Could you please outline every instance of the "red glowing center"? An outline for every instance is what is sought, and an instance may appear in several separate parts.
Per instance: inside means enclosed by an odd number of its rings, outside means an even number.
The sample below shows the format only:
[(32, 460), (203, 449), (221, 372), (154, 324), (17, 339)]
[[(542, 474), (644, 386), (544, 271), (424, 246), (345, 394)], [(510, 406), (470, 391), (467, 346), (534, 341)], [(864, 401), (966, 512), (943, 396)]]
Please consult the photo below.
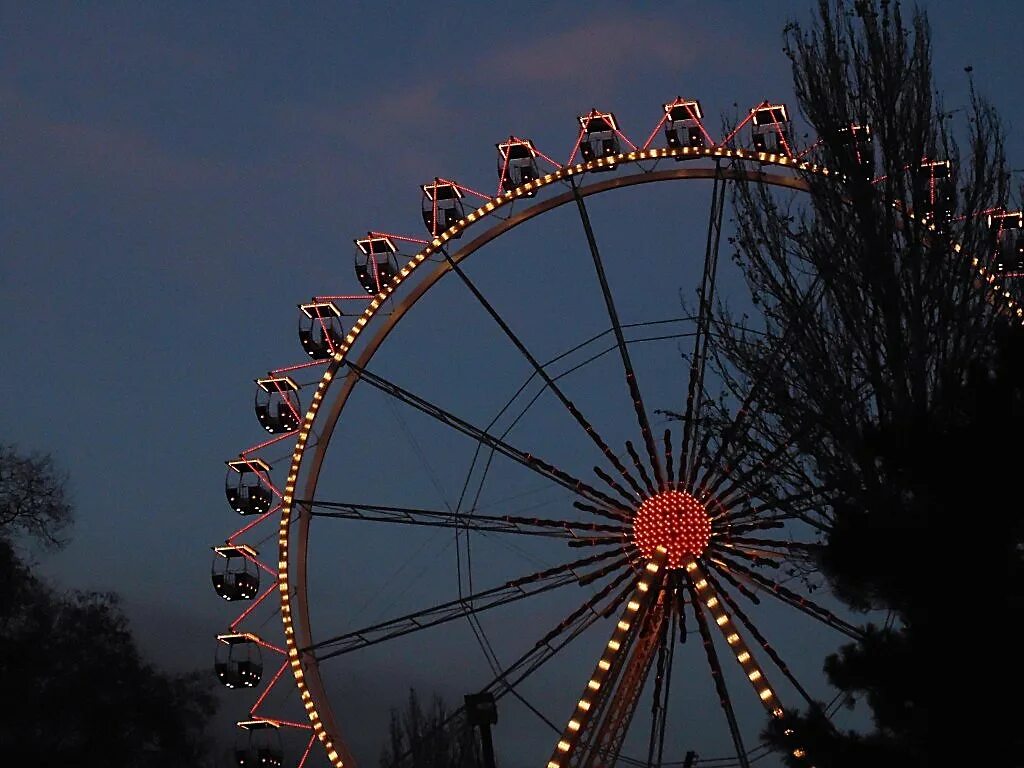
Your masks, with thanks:
[(645, 557), (652, 558), (659, 546), (667, 550), (667, 568), (680, 568), (688, 556), (702, 554), (708, 543), (711, 532), (711, 522), (704, 505), (687, 492), (669, 490), (644, 500), (636, 511), (633, 523), (633, 540)]

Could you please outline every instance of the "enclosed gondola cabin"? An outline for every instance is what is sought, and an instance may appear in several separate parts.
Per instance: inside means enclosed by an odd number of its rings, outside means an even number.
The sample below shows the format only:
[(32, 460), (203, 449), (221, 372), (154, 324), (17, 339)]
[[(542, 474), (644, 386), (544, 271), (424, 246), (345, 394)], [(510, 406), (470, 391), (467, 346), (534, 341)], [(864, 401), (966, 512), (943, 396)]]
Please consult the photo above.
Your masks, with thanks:
[[(621, 151), (617, 122), (613, 113), (592, 110), (589, 114), (577, 117), (580, 125), (579, 150), (584, 161), (589, 162), (618, 155)], [(595, 167), (594, 171), (613, 170), (613, 165)]]
[(1017, 211), (989, 215), (988, 224), (993, 240), (993, 270), (1006, 276), (1020, 277), (1024, 275), (1024, 213)]
[(397, 256), (397, 248), (388, 236), (370, 234), (366, 238), (356, 239), (355, 272), (358, 280), (366, 292), (371, 295), (379, 294), (385, 285), (393, 279), (398, 271)]
[(215, 673), (220, 683), (229, 689), (248, 688), (254, 687), (261, 681), (263, 666), (259, 638), (251, 633), (230, 633), (217, 636), (218, 642), (214, 665)]
[(870, 125), (852, 123), (839, 129), (840, 136), (850, 153), (853, 163), (859, 170), (861, 178), (869, 181), (873, 179), (875, 164), (873, 138)]
[(236, 723), (241, 730), (236, 739), (234, 754), (235, 764), (241, 768), (279, 768), (283, 763), (283, 750), (279, 731), (280, 726), (275, 720), (255, 719)]
[(288, 376), (272, 376), (256, 380), (257, 389), (254, 408), (258, 421), (268, 433), (277, 434), (292, 432), (298, 429), (300, 422), (300, 402), (298, 396), (299, 385)]
[(683, 148), (699, 149), (706, 146), (705, 134), (702, 122), (703, 115), (700, 104), (697, 100), (678, 100), (663, 105), (666, 114), (665, 125), (665, 136), (669, 147), (674, 149)]
[[(498, 168), (499, 180), (502, 190), (508, 192), (525, 183), (536, 180), (539, 176), (536, 151), (531, 141), (527, 139), (518, 139), (510, 136), (507, 141), (496, 145), (499, 153)], [(523, 193), (528, 197), (532, 197), (536, 194), (535, 190), (530, 190)]]
[(273, 495), (266, 482), (271, 468), (269, 464), (261, 459), (240, 457), (226, 462), (228, 468), (225, 483), (225, 491), (227, 500), (232, 509), (240, 515), (248, 515), (263, 514), (269, 511), (272, 505)]
[(938, 231), (944, 231), (952, 218), (955, 207), (955, 191), (951, 160), (923, 160), (920, 164), (912, 169), (913, 197), (912, 201), (915, 217), (923, 223), (934, 226)]
[[(314, 302), (299, 305), (299, 339), (304, 350), (312, 360), (326, 360), (333, 356), (342, 343), (343, 334), (340, 325), (341, 312), (337, 306), (331, 302)], [(357, 262), (357, 277), (359, 272)]]
[(226, 545), (213, 548), (214, 556), (211, 571), (211, 579), (216, 594), (227, 601), (243, 601), (253, 599), (258, 593), (260, 582), (259, 569), (256, 565), (257, 551), (246, 545)]
[(751, 110), (751, 127), (753, 145), (756, 151), (792, 156), (791, 125), (786, 104), (765, 104)]
[[(423, 220), (431, 236), (435, 237), (443, 231), (452, 227), (465, 216), (462, 190), (453, 182), (440, 179), (436, 179), (432, 183), (421, 185), (422, 196), (422, 212)], [(461, 231), (452, 236), (457, 238), (461, 237)]]

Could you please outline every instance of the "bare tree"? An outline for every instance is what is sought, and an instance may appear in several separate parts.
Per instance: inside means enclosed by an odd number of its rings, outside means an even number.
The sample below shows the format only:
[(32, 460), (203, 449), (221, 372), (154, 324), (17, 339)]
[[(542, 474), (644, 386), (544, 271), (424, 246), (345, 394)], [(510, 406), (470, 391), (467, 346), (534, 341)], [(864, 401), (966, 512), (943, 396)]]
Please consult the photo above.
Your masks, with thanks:
[[(831, 173), (806, 175), (812, 194), (802, 206), (755, 183), (738, 184), (736, 257), (766, 321), (763, 328), (735, 331), (744, 322), (728, 307), (718, 308), (717, 367), (729, 390), (744, 403), (740, 415), (722, 401), (710, 404), (705, 419), (718, 424), (727, 463), (751, 468), (771, 467), (767, 501), (814, 522), (824, 534), (819, 562), (834, 591), (856, 609), (887, 608), (895, 621), (893, 628), (870, 628), (866, 638), (829, 659), (826, 670), (840, 691), (868, 699), (877, 730), (864, 736), (835, 733), (819, 710), (778, 725), (801, 728), (811, 760), (818, 765), (928, 764), (930, 716), (939, 706), (930, 665), (944, 616), (935, 552), (950, 550), (986, 553), (985, 562), (971, 565), (981, 584), (1012, 580), (1018, 596), (1022, 534), (1020, 506), (1002, 478), (1015, 472), (1002, 442), (1022, 423), (1020, 405), (1024, 388), (1018, 320), (977, 267), (990, 263), (995, 245), (985, 214), (1007, 206), (1008, 182), (1002, 127), (995, 111), (972, 87), (965, 107), (947, 111), (933, 88), (929, 23), (923, 11), (905, 18), (898, 2), (822, 2), (813, 23), (788, 25), (785, 34), (799, 106), (818, 138), (816, 157)], [(970, 525), (965, 517), (971, 507), (1001, 510), (990, 525)]]
[(73, 510), (67, 495), (67, 478), (56, 468), (53, 458), (47, 454), (27, 454), (10, 445), (0, 443), (0, 537), (11, 538), (19, 534), (25, 534), (46, 546), (58, 548), (66, 543), (65, 535), (73, 520)]
[(394, 768), (399, 765), (409, 768), (474, 768), (479, 764), (473, 732), (462, 716), (451, 714), (440, 696), (434, 695), (429, 704), (424, 706), (415, 690), (410, 688), (407, 704), (401, 711), (392, 709), (389, 731), (389, 741), (382, 751), (379, 761), (381, 768)]

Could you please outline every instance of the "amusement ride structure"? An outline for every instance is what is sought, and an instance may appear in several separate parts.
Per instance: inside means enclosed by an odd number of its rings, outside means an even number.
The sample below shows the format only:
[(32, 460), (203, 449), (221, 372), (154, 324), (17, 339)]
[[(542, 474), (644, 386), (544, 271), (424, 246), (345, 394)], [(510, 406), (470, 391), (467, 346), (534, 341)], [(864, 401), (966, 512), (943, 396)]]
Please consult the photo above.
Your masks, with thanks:
[[(798, 149), (786, 105), (762, 102), (721, 139), (708, 132), (700, 102), (681, 98), (664, 104), (660, 119), (641, 144), (629, 140), (613, 113), (594, 109), (579, 117), (574, 147), (565, 163), (554, 161), (529, 139), (511, 136), (496, 145), (498, 182), (493, 196), (441, 176), (420, 186), (426, 239), (374, 231), (355, 239), (355, 275), (363, 292), (320, 295), (298, 305), (298, 338), (306, 358), (256, 378), (255, 414), (267, 438), (227, 461), (226, 502), (246, 523), (215, 548), (212, 582), (218, 596), (243, 608), (217, 638), (216, 675), (227, 688), (252, 689), (234, 757), (239, 766), (305, 766), (317, 748), (337, 768), (356, 765), (324, 664), (330, 659), (467, 620), (481, 633), (480, 615), (572, 585), (584, 585), (587, 598), (553, 624), (522, 629), (527, 645), (472, 692), (489, 704), (511, 695), (536, 711), (521, 692), (524, 681), (564, 657), (563, 650), (586, 633), (604, 635), (602, 650), (579, 675), (578, 691), (552, 737), (545, 768), (595, 768), (617, 764), (666, 766), (665, 737), (676, 728), (668, 697), (672, 685), (701, 671), (672, 672), (674, 647), (691, 633), (702, 646), (703, 674), (711, 678), (718, 700), (705, 703), (721, 717), (732, 744), (728, 757), (706, 758), (691, 751), (672, 758), (688, 765), (747, 766), (766, 751), (756, 742), (766, 720), (784, 715), (783, 687), (808, 704), (812, 699), (751, 608), (765, 602), (855, 639), (860, 631), (809, 591), (804, 581), (779, 576), (788, 562), (806, 563), (817, 536), (811, 524), (765, 497), (772, 466), (749, 468), (736, 454), (736, 435), (748, 427), (762, 394), (754, 381), (727, 429), (715, 433), (700, 417), (707, 402), (719, 255), (727, 186), (734, 182), (762, 184), (798, 193), (810, 191), (809, 177), (844, 179), (816, 162), (816, 143)], [(626, 321), (591, 219), (592, 200), (629, 187), (705, 179), (712, 188), (697, 302), (687, 335), (686, 380), (677, 383), (679, 417), (658, 435), (636, 365), (638, 324)], [(331, 636), (315, 631), (309, 587), (311, 543), (326, 519), (385, 528), (396, 538), (415, 528), (449, 529), (456, 539), (487, 536), (573, 547), (579, 557), (497, 584), (461, 589), (459, 596)], [(531, 373), (532, 384), (561, 408), (569, 430), (601, 458), (590, 477), (517, 442), (515, 433), (480, 424), (375, 369), (375, 356), (413, 307), (437, 285), (460, 284)], [(337, 500), (320, 492), (333, 436), (353, 406), (354, 392), (368, 388), (476, 445), (477, 454), (508, 462), (570, 498), (564, 515), (487, 514), (470, 502), (451, 508), (387, 505), (374, 498)], [(562, 206), (575, 211), (606, 323), (602, 335), (630, 402), (589, 413), (568, 394), (569, 373), (530, 348), (498, 301), (465, 271), (466, 260), (497, 239)], [(973, 262), (981, 285), (1018, 319), (1024, 315), (1004, 283), (1024, 273), (1024, 233), (1021, 212), (988, 211), (996, 258), (992, 263)], [(940, 232), (953, 217), (952, 168), (947, 160), (926, 159), (907, 167), (915, 197), (928, 205), (906, 213)], [(875, 168), (870, 126), (852, 124), (845, 133), (868, 178)], [(603, 436), (602, 416), (607, 409), (628, 412), (634, 434), (621, 448)], [(645, 690), (652, 697), (642, 739), (647, 755), (631, 758), (624, 747)], [(281, 718), (268, 709), (274, 688), (296, 692), (304, 717)], [(766, 714), (742, 723), (734, 699), (750, 695)], [(731, 689), (725, 667), (741, 671), (747, 691)], [(259, 607), (272, 608), (280, 623), (252, 623)], [(792, 754), (814, 764), (797, 734), (790, 734)], [(285, 730), (302, 735), (296, 750), (282, 748)], [(273, 531), (277, 550), (258, 549)], [(485, 583), (488, 573), (477, 566), (476, 583)]]

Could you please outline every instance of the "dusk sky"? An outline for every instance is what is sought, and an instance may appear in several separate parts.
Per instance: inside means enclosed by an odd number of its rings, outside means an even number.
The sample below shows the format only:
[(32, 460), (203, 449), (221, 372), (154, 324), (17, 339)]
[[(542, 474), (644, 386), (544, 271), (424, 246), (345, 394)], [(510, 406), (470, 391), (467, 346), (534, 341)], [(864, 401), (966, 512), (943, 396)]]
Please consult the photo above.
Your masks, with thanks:
[[(253, 379), (274, 367), (302, 361), (294, 306), (314, 295), (358, 293), (351, 240), (373, 229), (424, 237), (418, 185), (441, 175), (493, 193), (497, 142), (514, 132), (564, 163), (576, 138), (576, 116), (596, 107), (615, 111), (625, 132), (642, 143), (660, 117), (662, 103), (680, 95), (701, 99), (711, 128), (765, 99), (794, 102), (781, 33), (788, 18), (808, 19), (810, 2), (727, 1), (718, 3), (304, 3), (289, 9), (272, 3), (0, 4), (0, 359), (3, 363), (0, 441), (51, 453), (68, 473), (77, 515), (71, 544), (59, 554), (35, 553), (44, 572), (65, 587), (119, 591), (145, 653), (172, 670), (210, 666), (215, 636), (232, 618), (209, 586), (210, 550), (239, 524), (223, 499), (224, 461), (263, 437), (252, 411)], [(522, 379), (484, 317), (450, 282), (379, 364), (401, 383), (463, 406), (480, 422), (509, 396), (499, 385)], [(466, 469), (459, 453), (415, 419), (371, 403), (338, 448), (349, 464), (334, 477), (339, 496), (370, 502), (439, 504), (456, 494)], [(979, 91), (992, 99), (1005, 119), (1011, 167), (1024, 168), (1024, 109), (1019, 98), (1021, 42), (1016, 1), (975, 4), (937, 0), (925, 4), (932, 22), (936, 79), (951, 111), (964, 105), (969, 64)], [(566, 330), (562, 318), (585, 318), (597, 305), (592, 287), (574, 294), (571, 259), (585, 253), (578, 220), (565, 214), (496, 250), (518, 266), (479, 268), (479, 281), (549, 357), (601, 328), (597, 323)], [(703, 253), (709, 187), (697, 184), (668, 202), (658, 190), (593, 204), (591, 213), (610, 260), (628, 253), (639, 230), (647, 239), (635, 272), (623, 269), (623, 314), (635, 321), (656, 297), (667, 314), (679, 292), (700, 274), (667, 274), (675, 246)], [(395, 609), (441, 601), (442, 578), (399, 569), (421, 545), (361, 542), (359, 554), (345, 550), (355, 540), (340, 534), (310, 554), (324, 583), (316, 615), (341, 615), (381, 589)], [(386, 713), (409, 684), (456, 699), (464, 691), (427, 673), (434, 664), (374, 657), (347, 679), (369, 706)], [(813, 671), (839, 639), (823, 634), (806, 663)], [(574, 696), (593, 662), (584, 657), (564, 677)], [(567, 295), (548, 316), (534, 310), (527, 285), (544, 301)], [(679, 406), (651, 383), (650, 407)], [(377, 736), (365, 737), (363, 765), (375, 764)], [(533, 434), (557, 453), (559, 442), (536, 423)], [(499, 580), (515, 574), (504, 554), (495, 560)], [(373, 577), (351, 573), (370, 551)], [(431, 560), (441, 573), (453, 570), (440, 549)], [(264, 631), (276, 641), (281, 629), (270, 620)], [(225, 702), (227, 720), (245, 712)], [(262, 546), (273, 561), (273, 538)]]

